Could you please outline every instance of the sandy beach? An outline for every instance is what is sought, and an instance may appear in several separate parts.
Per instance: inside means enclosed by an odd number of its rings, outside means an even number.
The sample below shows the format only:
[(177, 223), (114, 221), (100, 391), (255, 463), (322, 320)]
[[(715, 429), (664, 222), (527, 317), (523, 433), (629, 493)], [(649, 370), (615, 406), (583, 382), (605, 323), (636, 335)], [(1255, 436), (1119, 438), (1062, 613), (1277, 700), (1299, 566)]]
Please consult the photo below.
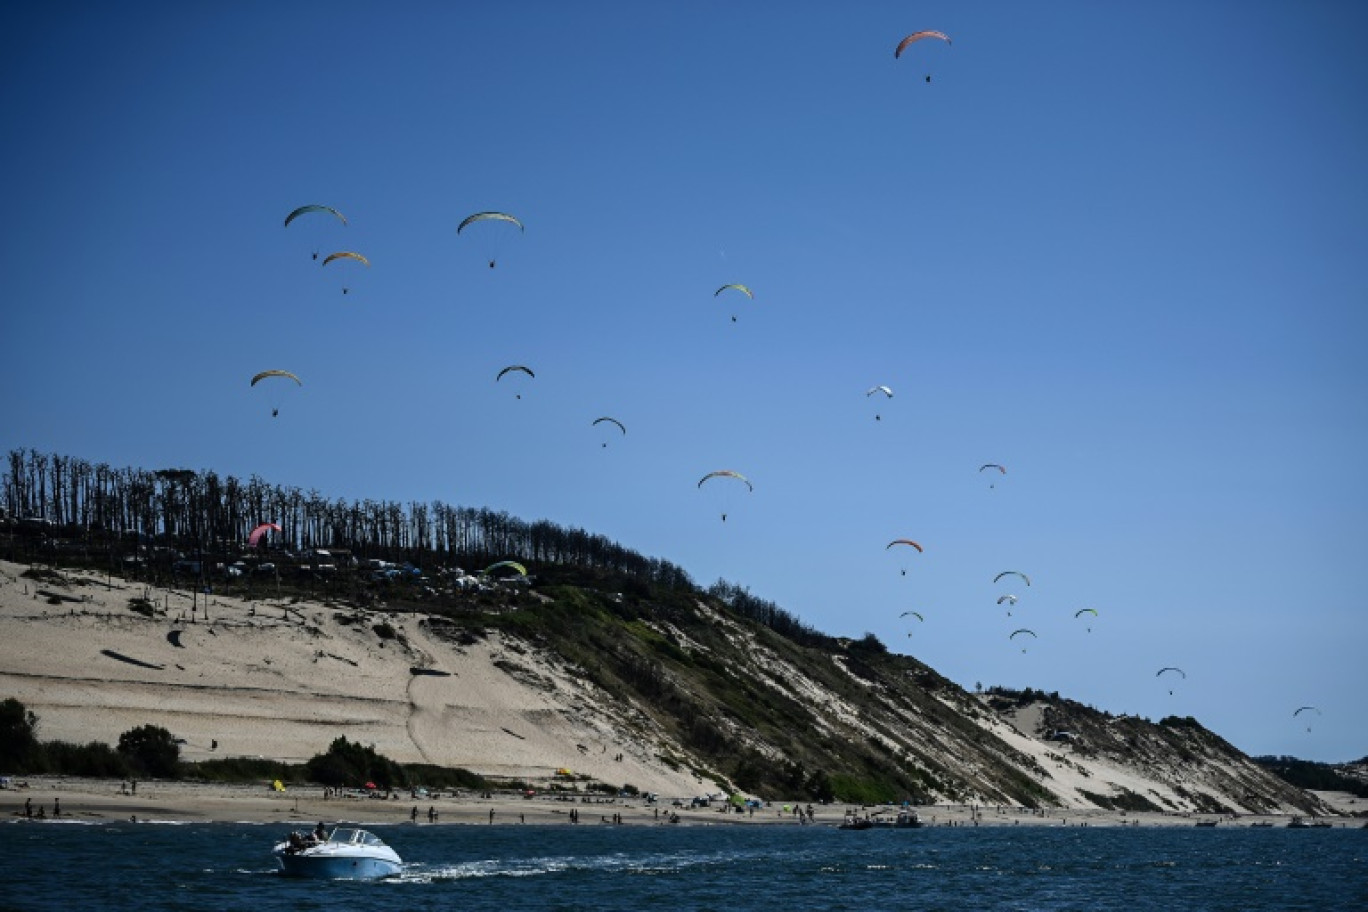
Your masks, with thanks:
[[(814, 805), (812, 823), (800, 823), (789, 805), (779, 801), (740, 815), (717, 805), (696, 808), (676, 807), (664, 800), (653, 805), (637, 798), (524, 796), (509, 792), (481, 793), (459, 790), (413, 797), (409, 792), (396, 792), (389, 798), (356, 794), (326, 797), (321, 787), (295, 787), (279, 793), (267, 785), (140, 781), (134, 794), (128, 781), (43, 776), (25, 778), (0, 791), (0, 810), (8, 820), (23, 817), (26, 803), (35, 815), (40, 807), (49, 822), (57, 806), (63, 821), (93, 823), (124, 821), (274, 823), (293, 828), (318, 822), (375, 825), (538, 825), (571, 823), (571, 809), (576, 810), (580, 825), (785, 826), (839, 826), (848, 811), (859, 816), (895, 816), (894, 806)], [(1247, 815), (1128, 813), (1083, 809), (1052, 809), (1042, 812), (1010, 807), (954, 805), (933, 805), (916, 809), (925, 826), (1195, 826), (1199, 824), (1238, 827), (1257, 825), (1285, 826), (1293, 819), (1287, 815)], [(1350, 813), (1357, 807), (1351, 795), (1319, 792), (1320, 797)], [(1364, 822), (1350, 817), (1333, 820), (1334, 827), (1361, 827)]]

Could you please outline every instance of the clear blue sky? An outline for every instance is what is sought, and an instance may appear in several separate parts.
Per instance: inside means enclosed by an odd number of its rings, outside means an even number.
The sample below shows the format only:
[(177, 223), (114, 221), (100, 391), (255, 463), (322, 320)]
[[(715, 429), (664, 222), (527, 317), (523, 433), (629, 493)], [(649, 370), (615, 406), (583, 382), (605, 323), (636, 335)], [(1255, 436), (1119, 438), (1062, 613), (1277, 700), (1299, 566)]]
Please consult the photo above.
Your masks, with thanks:
[[(1112, 712), (1193, 715), (1245, 751), (1341, 761), (1368, 755), (1368, 635), (1362, 575), (1368, 544), (1368, 104), (1367, 5), (1348, 2), (1231, 3), (353, 3), (44, 3), (10, 9), (0, 41), (0, 308), (0, 448), (32, 447), (119, 466), (188, 467), (316, 489), (329, 497), (448, 501), (587, 529), (682, 566), (702, 585), (725, 577), (833, 635), (875, 634), (960, 682), (1049, 689)], [(716, 468), (744, 472), (756, 489), (723, 506), (695, 482)], [(523, 219), (524, 236), (455, 229), (465, 215), (492, 208)], [(351, 224), (282, 219), (306, 202), (336, 206)], [(895, 61), (897, 40), (922, 28), (948, 32), (954, 45), (924, 40)], [(292, 369), (305, 386), (247, 385), (256, 371)], [(317, 264), (313, 251), (358, 250), (374, 265)], [(513, 362), (537, 372), (517, 392), (494, 374)], [(1171, 664), (1189, 674), (1172, 696), (1154, 672)], [(1023, 654), (1007, 635), (1021, 625), (1039, 634)], [(1291, 713), (1304, 703), (1322, 708), (1310, 732)], [(712, 292), (731, 281), (751, 286), (755, 301)], [(925, 546), (911, 557), (884, 550), (898, 536)], [(1008, 568), (1030, 574), (1031, 588), (992, 580)], [(603, 414), (629, 429), (603, 448)], [(1009, 590), (1021, 597), (1011, 618), (994, 601)], [(883, 383), (896, 395), (877, 404), (864, 391)], [(988, 461), (1009, 469), (989, 488)]]

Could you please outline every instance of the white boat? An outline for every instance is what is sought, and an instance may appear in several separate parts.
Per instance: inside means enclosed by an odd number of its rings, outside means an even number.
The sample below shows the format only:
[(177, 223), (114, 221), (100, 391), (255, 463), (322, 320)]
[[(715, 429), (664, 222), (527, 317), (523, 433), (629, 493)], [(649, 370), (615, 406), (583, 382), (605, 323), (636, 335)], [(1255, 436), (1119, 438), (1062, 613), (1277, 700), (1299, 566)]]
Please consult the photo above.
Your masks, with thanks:
[(323, 840), (291, 833), (290, 838), (275, 847), (274, 854), (284, 875), (330, 879), (373, 879), (392, 875), (401, 871), (402, 861), (396, 852), (378, 837), (366, 830), (337, 828)]

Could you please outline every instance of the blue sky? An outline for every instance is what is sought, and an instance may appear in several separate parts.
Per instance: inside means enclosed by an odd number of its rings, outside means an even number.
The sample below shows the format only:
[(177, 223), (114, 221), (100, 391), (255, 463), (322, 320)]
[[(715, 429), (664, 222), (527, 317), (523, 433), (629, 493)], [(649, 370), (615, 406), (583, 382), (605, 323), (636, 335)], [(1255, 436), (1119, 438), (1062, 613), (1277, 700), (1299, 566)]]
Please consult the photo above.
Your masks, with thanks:
[[(1368, 485), (1357, 463), (1368, 442), (1368, 58), (1360, 52), (1368, 10), (1354, 3), (790, 3), (473, 3), (56, 4), (12, 10), (0, 41), (0, 241), (0, 448), (32, 447), (119, 466), (183, 466), (315, 489), (330, 497), (449, 502), (585, 528), (682, 566), (702, 585), (725, 577), (832, 634), (875, 634), (960, 682), (1049, 689), (1112, 712), (1193, 715), (1244, 751), (1343, 761), (1368, 754), (1368, 637), (1359, 576), (1368, 548)], [(756, 489), (723, 505), (695, 482), (717, 468), (744, 472)], [(477, 210), (507, 210), (526, 223), (523, 236), (455, 227)], [(350, 224), (282, 220), (306, 202), (336, 206)], [(895, 61), (896, 42), (921, 28), (948, 32), (954, 45), (923, 40)], [(312, 251), (358, 250), (373, 263), (317, 265)], [(273, 367), (297, 372), (303, 388), (246, 382)], [(495, 373), (517, 362), (537, 372), (516, 391)], [(1154, 672), (1171, 664), (1189, 673), (1172, 695)], [(1323, 710), (1310, 732), (1290, 714), (1307, 703)], [(1031, 575), (1030, 589), (992, 581), (1007, 568)], [(1039, 633), (1024, 654), (1007, 636), (1018, 626)], [(603, 448), (602, 414), (629, 430)], [(749, 285), (755, 300), (712, 293), (731, 281)], [(923, 555), (885, 551), (900, 536), (920, 541)], [(1009, 590), (1021, 597), (1011, 618), (994, 601)], [(884, 383), (895, 396), (878, 403), (864, 392)], [(1006, 465), (993, 487), (979, 465)]]

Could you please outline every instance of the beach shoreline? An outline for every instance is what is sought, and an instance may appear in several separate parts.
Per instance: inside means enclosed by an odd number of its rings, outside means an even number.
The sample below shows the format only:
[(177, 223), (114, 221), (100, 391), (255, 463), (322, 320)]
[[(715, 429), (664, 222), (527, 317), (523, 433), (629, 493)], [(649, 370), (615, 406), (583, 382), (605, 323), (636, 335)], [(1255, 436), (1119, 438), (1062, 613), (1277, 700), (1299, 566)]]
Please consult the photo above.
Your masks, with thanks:
[[(849, 812), (858, 817), (894, 817), (899, 809), (894, 805), (861, 806), (841, 803), (775, 802), (737, 814), (716, 802), (706, 807), (675, 806), (670, 799), (651, 804), (640, 797), (550, 794), (525, 796), (509, 791), (485, 792), (450, 790), (420, 796), (405, 790), (365, 797), (353, 791), (340, 797), (320, 786), (299, 786), (277, 791), (271, 785), (150, 780), (138, 782), (134, 789), (128, 781), (62, 776), (28, 776), (0, 790), (0, 813), (6, 821), (27, 819), (99, 824), (124, 822), (277, 824), (288, 828), (349, 823), (367, 826), (414, 825), (570, 825), (573, 811), (580, 825), (783, 826), (838, 826)], [(1009, 806), (953, 804), (916, 807), (922, 826), (1081, 826), (1085, 827), (1288, 826), (1293, 815), (1127, 812), (1098, 809), (1053, 808), (1038, 810)], [(1335, 828), (1358, 828), (1364, 822), (1351, 816), (1329, 819)], [(800, 823), (796, 808), (813, 811), (811, 823)], [(26, 802), (31, 813), (42, 817), (25, 818)]]

